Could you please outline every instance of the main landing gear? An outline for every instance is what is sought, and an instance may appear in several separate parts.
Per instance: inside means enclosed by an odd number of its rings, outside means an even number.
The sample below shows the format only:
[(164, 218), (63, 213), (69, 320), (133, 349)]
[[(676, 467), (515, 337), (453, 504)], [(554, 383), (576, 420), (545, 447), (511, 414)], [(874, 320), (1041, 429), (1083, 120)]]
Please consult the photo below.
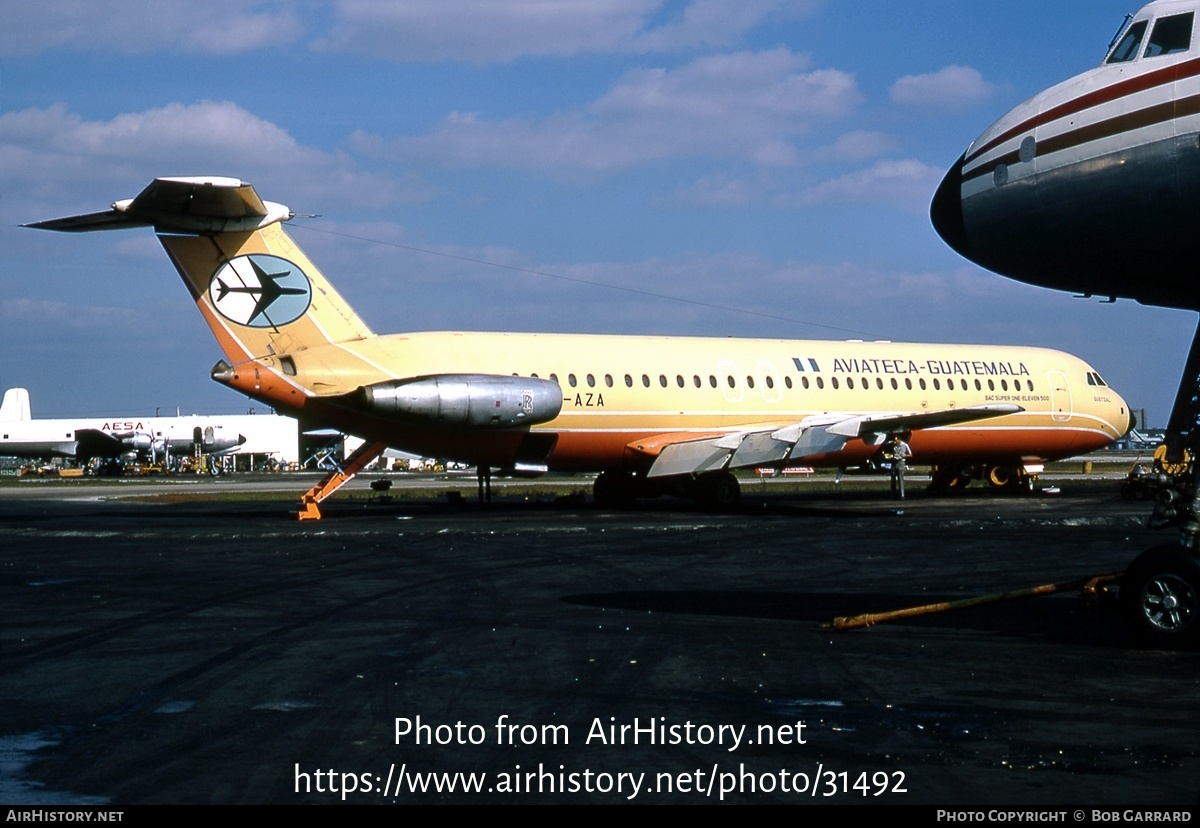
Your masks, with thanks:
[(932, 494), (941, 495), (959, 492), (966, 488), (972, 480), (983, 479), (994, 489), (1014, 494), (1029, 494), (1033, 492), (1036, 475), (1028, 472), (1019, 465), (983, 465), (962, 466), (952, 465), (937, 465), (933, 467), (928, 491)]
[(659, 497), (663, 494), (671, 494), (694, 499), (705, 511), (722, 512), (734, 511), (740, 500), (740, 485), (736, 477), (729, 471), (723, 470), (697, 475), (650, 479), (627, 471), (605, 471), (598, 476), (593, 485), (593, 495), (597, 504), (603, 508), (616, 509), (629, 508), (639, 498)]
[(1152, 547), (1137, 557), (1127, 568), (1120, 586), (1120, 603), (1125, 620), (1139, 640), (1148, 646), (1164, 649), (1193, 648), (1200, 644), (1200, 463), (1184, 461), (1186, 457), (1195, 458), (1200, 447), (1200, 330), (1199, 326), (1191, 346), (1170, 419), (1165, 440), (1166, 456), (1163, 468), (1174, 471), (1172, 483), (1158, 492), (1150, 525), (1155, 528), (1176, 527), (1179, 532), (1179, 543)]
[(629, 508), (639, 496), (647, 496), (643, 492), (645, 480), (627, 471), (603, 471), (595, 480), (593, 486), (593, 496), (598, 506), (608, 509), (622, 509)]
[(690, 479), (685, 489), (694, 500), (706, 511), (719, 512), (729, 512), (735, 510), (740, 500), (740, 485), (736, 477), (730, 472), (726, 470), (702, 474)]

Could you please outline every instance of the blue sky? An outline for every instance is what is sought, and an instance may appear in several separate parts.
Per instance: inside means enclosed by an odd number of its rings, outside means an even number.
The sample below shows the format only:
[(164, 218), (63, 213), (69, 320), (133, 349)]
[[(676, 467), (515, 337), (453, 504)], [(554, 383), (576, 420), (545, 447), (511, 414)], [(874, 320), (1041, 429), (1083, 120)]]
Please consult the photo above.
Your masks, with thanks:
[(1165, 423), (1194, 325), (1192, 314), (1123, 303), (1103, 305), (1007, 281), (968, 264), (945, 246), (928, 225), (928, 203), (944, 171), (986, 125), (1032, 93), (1098, 63), (1130, 4), (1108, 0), (985, 3), (810, 0), (351, 0), (274, 2), (162, 0), (47, 0), (4, 4), (0, 17), (0, 385), (29, 387), (36, 416), (235, 412), (252, 403), (207, 378), (220, 353), (150, 231), (63, 236), (18, 228), (21, 223), (96, 209), (134, 195), (157, 175), (228, 175), (252, 182), (263, 197), (321, 217), (294, 221), (292, 234), (377, 332), (430, 329), (527, 330), (1031, 344), (1064, 349), (1085, 358), (1157, 426)]

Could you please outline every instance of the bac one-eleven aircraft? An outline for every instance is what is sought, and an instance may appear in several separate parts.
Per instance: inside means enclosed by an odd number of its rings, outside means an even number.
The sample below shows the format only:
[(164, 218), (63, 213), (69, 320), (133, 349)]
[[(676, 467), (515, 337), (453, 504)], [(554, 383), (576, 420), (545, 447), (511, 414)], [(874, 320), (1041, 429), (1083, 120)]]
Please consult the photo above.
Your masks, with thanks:
[(389, 447), (513, 473), (600, 471), (593, 490), (599, 502), (613, 504), (672, 488), (716, 505), (731, 505), (739, 494), (732, 468), (781, 468), (794, 464), (842, 466), (865, 462), (891, 434), (908, 433), (915, 460), (937, 466), (936, 483), (953, 485), (968, 466), (984, 466), (994, 484), (1027, 481), (1045, 461), (1107, 446), (1132, 425), (1126, 403), (1088, 364), (1064, 352), (1023, 347), (512, 333), (433, 332), (375, 335), (284, 231), (282, 223), (294, 216), (286, 206), (261, 200), (251, 185), (230, 178), (158, 178), (133, 199), (116, 202), (109, 211), (40, 222), (29, 226), (70, 232), (152, 225), (225, 353), (211, 372), (214, 379), (280, 411), (325, 424), (367, 440), (343, 467), (302, 496), (300, 518), (320, 517), (318, 504)]

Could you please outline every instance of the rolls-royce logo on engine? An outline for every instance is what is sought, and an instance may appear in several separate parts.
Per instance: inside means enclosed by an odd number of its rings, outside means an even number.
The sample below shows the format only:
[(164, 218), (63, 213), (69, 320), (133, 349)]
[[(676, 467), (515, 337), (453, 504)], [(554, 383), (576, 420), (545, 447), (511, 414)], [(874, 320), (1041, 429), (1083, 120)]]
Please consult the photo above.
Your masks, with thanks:
[(209, 294), (214, 308), (225, 318), (236, 324), (252, 327), (273, 328), (288, 324), (303, 316), (310, 304), (312, 291), (308, 278), (298, 266), (287, 260), (270, 255), (254, 254), (237, 257), (225, 263), (214, 273), (210, 283)]

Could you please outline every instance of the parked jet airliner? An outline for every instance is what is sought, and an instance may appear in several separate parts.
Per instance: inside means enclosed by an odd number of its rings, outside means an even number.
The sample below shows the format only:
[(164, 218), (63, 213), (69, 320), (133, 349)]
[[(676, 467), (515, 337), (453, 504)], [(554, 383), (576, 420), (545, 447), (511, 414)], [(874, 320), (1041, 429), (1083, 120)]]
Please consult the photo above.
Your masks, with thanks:
[(152, 458), (189, 455), (198, 447), (205, 455), (218, 456), (235, 452), (247, 441), (238, 428), (248, 415), (213, 417), (130, 417), (75, 419), (32, 419), (28, 390), (22, 388), (6, 389), (0, 409), (0, 456), (30, 458), (69, 457), (84, 463), (94, 458), (147, 457)]
[(345, 467), (303, 496), (300, 517), (320, 517), (319, 503), (388, 447), (518, 473), (600, 470), (594, 489), (597, 500), (614, 503), (671, 487), (723, 506), (737, 499), (738, 485), (731, 469), (795, 464), (842, 466), (866, 461), (889, 434), (910, 432), (914, 459), (937, 467), (936, 483), (954, 485), (969, 466), (984, 466), (994, 484), (1026, 480), (1048, 460), (1102, 448), (1131, 427), (1127, 404), (1087, 363), (1067, 353), (1037, 348), (958, 345), (510, 333), (430, 332), (376, 336), (283, 230), (282, 223), (294, 216), (286, 206), (262, 201), (251, 185), (230, 178), (158, 178), (133, 199), (118, 202), (103, 212), (41, 222), (30, 226), (72, 232), (152, 225), (225, 353), (212, 378), (273, 407), (366, 439)]

